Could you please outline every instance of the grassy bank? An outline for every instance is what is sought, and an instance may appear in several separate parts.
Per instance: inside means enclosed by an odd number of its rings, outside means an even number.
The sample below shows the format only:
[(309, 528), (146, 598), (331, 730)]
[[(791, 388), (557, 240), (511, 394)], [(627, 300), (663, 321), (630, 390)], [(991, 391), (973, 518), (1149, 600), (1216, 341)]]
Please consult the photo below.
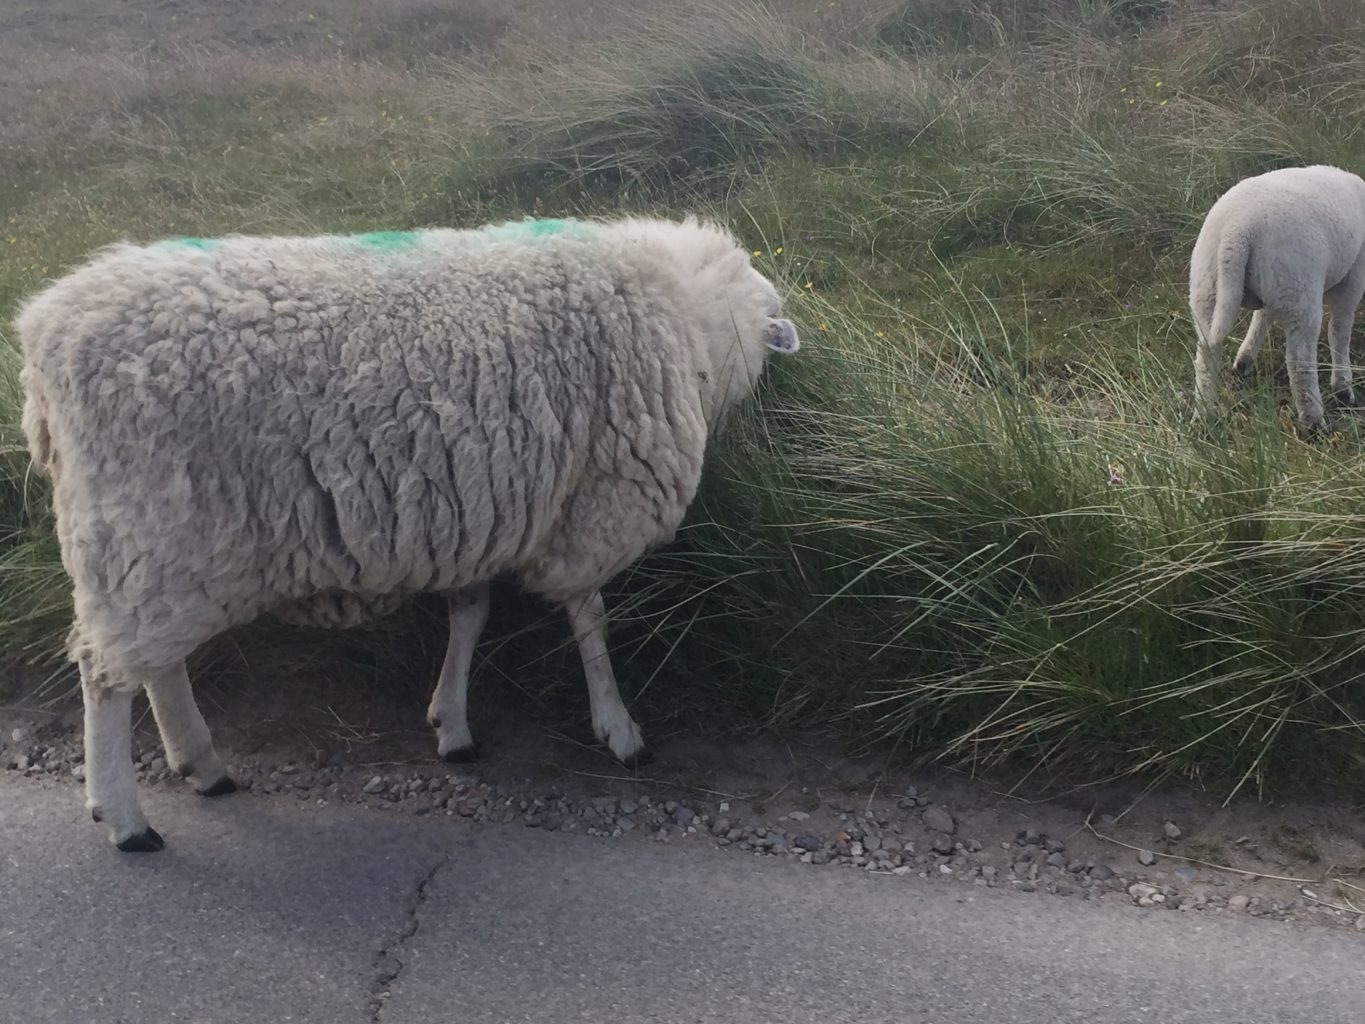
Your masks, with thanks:
[[(406, 19), (378, 24), (344, 5), (323, 16), (300, 8), (255, 44), (231, 38), (206, 14), (158, 50), (20, 60), (6, 72), (14, 143), (0, 153), (0, 324), (20, 297), (94, 246), (120, 236), (399, 228), (533, 214), (705, 210), (736, 227), (784, 289), (807, 342), (799, 358), (776, 366), (758, 402), (714, 447), (703, 493), (677, 545), (648, 559), (613, 586), (621, 678), (659, 715), (679, 712), (716, 720), (832, 722), (857, 741), (880, 739), (970, 765), (1197, 776), (1222, 789), (1319, 779), (1365, 780), (1361, 570), (1365, 567), (1361, 429), (1346, 415), (1327, 442), (1302, 444), (1288, 427), (1278, 344), (1267, 347), (1256, 386), (1229, 390), (1223, 422), (1196, 433), (1186, 428), (1191, 334), (1183, 267), (1203, 212), (1238, 177), (1290, 163), (1365, 166), (1365, 31), (1347, 0), (1202, 6), (1156, 0), (915, 0), (906, 3), (717, 8), (614, 28), (578, 22), (561, 43), (485, 12), (431, 29), (431, 5), (405, 5)], [(7, 355), (0, 383), (0, 624), (6, 648), (33, 660), (53, 656), (66, 599), (41, 481), (30, 478), (16, 426), (16, 392)], [(371, 630), (323, 636), (258, 628), (251, 636), (255, 672), (299, 666), (423, 680), (439, 658), (440, 634), (420, 610)], [(571, 672), (558, 629), (531, 622), (524, 632), (490, 637), (490, 671), (533, 681)]]

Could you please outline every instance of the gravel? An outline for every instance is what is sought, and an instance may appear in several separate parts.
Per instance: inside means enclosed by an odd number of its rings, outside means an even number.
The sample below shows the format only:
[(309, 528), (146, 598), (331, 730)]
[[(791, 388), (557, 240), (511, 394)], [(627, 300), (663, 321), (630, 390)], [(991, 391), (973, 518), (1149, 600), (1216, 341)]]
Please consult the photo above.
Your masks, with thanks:
[[(1244, 881), (1182, 863), (1166, 875), (1147, 877), (1135, 864), (1120, 877), (1111, 865), (1095, 858), (1100, 848), (1080, 842), (1073, 848), (1035, 828), (1019, 829), (1009, 842), (998, 831), (981, 841), (960, 834), (983, 825), (968, 825), (912, 788), (886, 801), (842, 804), (834, 797), (815, 802), (806, 789), (788, 799), (804, 809), (773, 808), (766, 813), (746, 802), (708, 801), (691, 790), (685, 799), (637, 790), (633, 795), (571, 793), (526, 779), (506, 783), (486, 782), (478, 768), (448, 774), (438, 763), (412, 768), (393, 764), (382, 775), (353, 764), (340, 752), (316, 751), (275, 762), (265, 757), (246, 757), (231, 764), (240, 788), (315, 805), (362, 801), (380, 811), (398, 811), (577, 833), (608, 840), (704, 843), (767, 858), (788, 858), (809, 865), (1028, 892), (1044, 892), (1078, 899), (1126, 902), (1148, 908), (1188, 912), (1239, 913), (1282, 920), (1315, 909), (1315, 919), (1329, 916), (1292, 896), (1252, 896), (1236, 890)], [(85, 776), (77, 718), (74, 724), (6, 727), (0, 738), (6, 740), (0, 770), (79, 781)], [(139, 745), (136, 754), (140, 785), (180, 785), (160, 748)], [(1161, 829), (1166, 841), (1174, 842), (1182, 832), (1168, 820)], [(1158, 856), (1144, 848), (1137, 856), (1142, 867), (1154, 866)], [(1334, 917), (1346, 928), (1357, 927), (1355, 914)]]
[(1151, 884), (1143, 883), (1136, 883), (1129, 886), (1127, 892), (1139, 906), (1149, 907), (1167, 902), (1166, 897), (1159, 887)]
[(932, 807), (925, 810), (922, 815), (922, 820), (925, 828), (933, 832), (951, 835), (956, 831), (956, 822), (950, 813), (938, 807)]

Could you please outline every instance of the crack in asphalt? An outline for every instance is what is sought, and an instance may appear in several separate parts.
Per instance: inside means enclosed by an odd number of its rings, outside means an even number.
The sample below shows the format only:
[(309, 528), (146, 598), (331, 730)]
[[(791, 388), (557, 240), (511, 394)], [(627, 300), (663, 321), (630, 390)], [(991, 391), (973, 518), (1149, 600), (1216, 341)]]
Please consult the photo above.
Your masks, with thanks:
[(371, 982), (366, 1006), (369, 1023), (379, 1024), (386, 1001), (391, 993), (393, 985), (401, 975), (406, 965), (399, 955), (419, 930), (419, 914), (428, 897), (430, 887), (441, 870), (451, 863), (455, 854), (447, 854), (431, 867), (418, 883), (405, 905), (402, 925), (388, 943), (375, 954), (372, 963), (375, 973)]

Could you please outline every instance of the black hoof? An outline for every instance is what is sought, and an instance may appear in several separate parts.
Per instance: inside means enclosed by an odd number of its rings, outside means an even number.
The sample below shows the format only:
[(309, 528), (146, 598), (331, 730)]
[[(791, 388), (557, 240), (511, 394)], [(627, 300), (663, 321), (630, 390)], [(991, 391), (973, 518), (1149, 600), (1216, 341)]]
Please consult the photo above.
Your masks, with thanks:
[(120, 851), (137, 853), (156, 852), (164, 848), (164, 840), (157, 831), (149, 826), (143, 833), (133, 835), (118, 843), (117, 847)]
[(1316, 442), (1326, 438), (1329, 432), (1325, 423), (1305, 423), (1301, 421), (1297, 423), (1297, 433), (1303, 441)]
[(228, 776), (224, 776), (208, 787), (199, 791), (202, 796), (209, 797), (215, 797), (230, 794), (237, 791), (237, 786), (234, 780)]
[(477, 761), (481, 756), (481, 752), (477, 744), (472, 744), (448, 752), (443, 756), (446, 762), (452, 764), (463, 764)]
[(653, 761), (654, 757), (653, 751), (647, 747), (642, 747), (634, 754), (619, 760), (623, 767), (632, 770), (636, 770), (645, 766)]

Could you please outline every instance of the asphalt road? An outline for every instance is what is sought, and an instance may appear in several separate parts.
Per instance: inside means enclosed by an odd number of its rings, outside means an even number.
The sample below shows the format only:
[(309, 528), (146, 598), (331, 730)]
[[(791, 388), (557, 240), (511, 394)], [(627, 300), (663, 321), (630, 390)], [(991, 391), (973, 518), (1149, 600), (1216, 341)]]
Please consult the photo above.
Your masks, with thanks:
[(185, 793), (143, 794), (150, 817), (169, 842), (159, 855), (119, 855), (87, 820), (76, 789), (0, 780), (0, 1021), (76, 1024), (440, 1022), (895, 1022), (903, 1024), (1187, 1022), (1355, 1024), (1365, 1018), (1365, 936), (1234, 918), (1205, 918), (772, 861), (676, 842), (615, 841), (350, 808), (305, 808), (242, 794), (210, 802)]

